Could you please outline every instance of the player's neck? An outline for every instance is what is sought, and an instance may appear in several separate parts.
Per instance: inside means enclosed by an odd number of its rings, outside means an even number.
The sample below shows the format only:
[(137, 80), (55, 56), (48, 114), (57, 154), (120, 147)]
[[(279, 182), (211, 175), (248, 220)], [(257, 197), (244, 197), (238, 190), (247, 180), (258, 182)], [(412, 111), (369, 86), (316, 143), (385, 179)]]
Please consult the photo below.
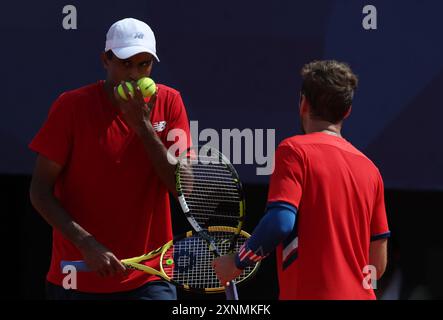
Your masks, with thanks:
[(341, 127), (342, 127), (341, 123), (337, 124), (335, 124), (325, 121), (319, 120), (315, 120), (313, 121), (309, 121), (309, 122), (305, 124), (305, 130), (307, 134), (311, 133), (320, 132), (326, 133), (334, 136), (341, 137), (342, 137), (341, 132)]

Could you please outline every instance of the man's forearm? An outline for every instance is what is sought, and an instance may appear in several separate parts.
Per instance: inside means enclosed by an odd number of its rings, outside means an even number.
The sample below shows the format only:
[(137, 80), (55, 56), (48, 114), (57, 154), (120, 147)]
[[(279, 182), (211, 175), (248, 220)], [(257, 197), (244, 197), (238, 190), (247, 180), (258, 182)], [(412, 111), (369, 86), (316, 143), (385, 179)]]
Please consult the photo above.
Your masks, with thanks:
[(241, 269), (258, 261), (264, 258), (272, 251), (290, 234), (294, 227), (296, 219), (297, 210), (294, 206), (284, 203), (275, 202), (268, 205), (266, 213), (250, 237), (241, 248), (235, 257), (236, 266)]
[(31, 201), (34, 207), (47, 222), (55, 229), (62, 233), (64, 237), (74, 244), (79, 249), (83, 248), (92, 237), (93, 236), (89, 233), (78, 224), (72, 218), (60, 204), (58, 201), (50, 191), (45, 191), (37, 190), (36, 192), (37, 187), (31, 187)]
[(157, 135), (151, 124), (149, 122), (143, 129), (139, 131), (138, 135), (142, 141), (146, 151), (151, 161), (155, 171), (169, 191), (175, 195), (176, 195), (175, 182), (175, 169), (177, 161), (174, 155), (170, 154), (160, 139)]

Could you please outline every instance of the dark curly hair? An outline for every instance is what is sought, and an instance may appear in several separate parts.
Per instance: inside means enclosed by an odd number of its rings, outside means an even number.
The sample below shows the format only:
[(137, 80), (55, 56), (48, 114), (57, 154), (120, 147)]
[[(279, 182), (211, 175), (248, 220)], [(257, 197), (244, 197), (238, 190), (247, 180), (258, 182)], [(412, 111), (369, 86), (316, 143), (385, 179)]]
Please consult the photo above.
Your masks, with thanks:
[(343, 120), (352, 105), (353, 96), (358, 84), (358, 79), (349, 66), (345, 63), (339, 62), (332, 60), (314, 61), (303, 66), (301, 74), (303, 80), (301, 94), (305, 96), (311, 107), (311, 117), (330, 122), (335, 124)]

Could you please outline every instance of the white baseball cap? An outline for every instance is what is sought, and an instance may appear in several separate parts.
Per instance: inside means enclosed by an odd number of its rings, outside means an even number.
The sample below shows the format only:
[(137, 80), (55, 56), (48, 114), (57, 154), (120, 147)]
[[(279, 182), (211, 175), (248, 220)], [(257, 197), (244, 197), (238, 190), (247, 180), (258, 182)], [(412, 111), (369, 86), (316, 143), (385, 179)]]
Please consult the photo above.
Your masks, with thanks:
[(142, 52), (146, 52), (151, 54), (155, 57), (157, 61), (160, 61), (156, 54), (156, 42), (154, 34), (150, 27), (145, 23), (136, 19), (130, 18), (125, 18), (114, 23), (107, 32), (106, 39), (105, 51), (111, 50), (120, 59), (126, 59), (134, 55)]

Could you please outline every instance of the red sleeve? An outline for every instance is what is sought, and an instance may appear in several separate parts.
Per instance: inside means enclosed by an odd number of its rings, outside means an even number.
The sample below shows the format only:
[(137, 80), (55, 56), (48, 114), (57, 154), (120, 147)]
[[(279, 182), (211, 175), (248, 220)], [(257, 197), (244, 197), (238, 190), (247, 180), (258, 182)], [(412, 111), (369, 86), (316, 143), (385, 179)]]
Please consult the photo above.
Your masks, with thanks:
[(302, 191), (304, 172), (304, 165), (301, 157), (293, 147), (284, 142), (282, 142), (279, 146), (276, 151), (274, 163), (274, 171), (271, 177), (268, 195), (268, 203), (277, 201), (286, 202), (298, 208), (302, 195)]
[(66, 102), (65, 96), (63, 93), (53, 104), (50, 109), (49, 114), (47, 119), (37, 134), (33, 139), (29, 145), (30, 149), (44, 156), (53, 161), (57, 162), (59, 165), (64, 166), (67, 161), (71, 150), (73, 138), (73, 130), (72, 125), (73, 121), (72, 116), (72, 111)]
[(390, 234), (388, 226), (384, 197), (384, 188), (383, 181), (380, 175), (379, 176), (377, 190), (373, 212), (371, 218), (371, 241), (377, 240), (383, 238), (389, 237)]
[(176, 94), (172, 100), (171, 112), (169, 118), (168, 133), (166, 141), (164, 141), (165, 145), (168, 150), (172, 145), (171, 152), (175, 153), (175, 156), (179, 156), (183, 152), (192, 145), (188, 118), (184, 104), (180, 94)]

